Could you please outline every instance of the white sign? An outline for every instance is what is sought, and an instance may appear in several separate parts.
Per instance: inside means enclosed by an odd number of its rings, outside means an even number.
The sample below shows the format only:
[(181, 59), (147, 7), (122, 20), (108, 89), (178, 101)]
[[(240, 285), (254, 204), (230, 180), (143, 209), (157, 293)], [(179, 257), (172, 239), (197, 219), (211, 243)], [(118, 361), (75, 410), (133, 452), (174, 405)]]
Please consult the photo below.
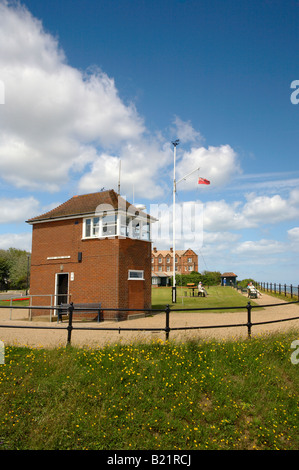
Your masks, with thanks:
[(6, 364), (5, 363), (5, 347), (3, 341), (0, 341), (0, 365)]

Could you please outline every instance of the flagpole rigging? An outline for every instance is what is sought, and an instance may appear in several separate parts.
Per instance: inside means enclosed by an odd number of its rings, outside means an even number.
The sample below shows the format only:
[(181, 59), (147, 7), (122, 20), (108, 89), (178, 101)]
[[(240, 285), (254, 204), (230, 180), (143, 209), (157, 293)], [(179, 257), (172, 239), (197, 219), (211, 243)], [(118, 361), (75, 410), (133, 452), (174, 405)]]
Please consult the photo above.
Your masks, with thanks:
[(175, 246), (175, 207), (176, 185), (176, 148), (179, 143), (179, 139), (176, 140), (172, 142), (172, 143), (174, 147), (174, 161), (173, 182), (173, 275), (172, 296), (172, 302), (176, 304), (176, 289), (175, 268), (176, 251)]
[[(196, 171), (197, 171), (201, 168), (199, 167), (189, 173), (177, 181), (176, 180), (176, 146), (180, 143), (179, 139), (172, 142), (174, 149), (174, 156), (173, 179), (173, 224), (172, 222), (173, 228), (173, 272), (172, 295), (172, 303), (176, 303), (176, 283), (175, 274), (176, 248), (175, 241), (176, 243), (175, 224), (175, 212), (176, 194), (176, 190), (177, 184), (184, 180)], [(210, 181), (203, 178), (199, 178), (198, 184), (210, 184)]]

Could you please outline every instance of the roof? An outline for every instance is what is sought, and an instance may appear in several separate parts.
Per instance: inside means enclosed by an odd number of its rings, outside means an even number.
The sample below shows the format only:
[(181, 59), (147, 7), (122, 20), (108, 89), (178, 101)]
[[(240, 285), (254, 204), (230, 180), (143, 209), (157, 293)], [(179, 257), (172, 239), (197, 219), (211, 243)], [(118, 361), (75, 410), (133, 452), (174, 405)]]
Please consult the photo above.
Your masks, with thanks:
[[(173, 251), (169, 250), (158, 250), (154, 251), (154, 248), (152, 251), (152, 255), (157, 256), (155, 257), (161, 256), (165, 257), (168, 256), (173, 257)], [(182, 250), (176, 250), (175, 252), (176, 256), (182, 256), (189, 250), (194, 251), (189, 248), (190, 249)], [(195, 252), (193, 252), (196, 256), (197, 256)]]
[(35, 223), (37, 222), (54, 220), (64, 218), (68, 218), (95, 214), (98, 206), (102, 205), (105, 211), (105, 205), (107, 211), (112, 208), (116, 210), (121, 209), (125, 210), (136, 215), (136, 211), (137, 213), (146, 217), (151, 217), (132, 205), (113, 190), (105, 191), (82, 195), (73, 196), (72, 198), (55, 208), (43, 214), (27, 220), (28, 223)]
[(232, 272), (226, 272), (222, 274), (221, 277), (237, 277), (237, 275)]
[(153, 277), (172, 277), (172, 273), (170, 272), (152, 272), (151, 275)]

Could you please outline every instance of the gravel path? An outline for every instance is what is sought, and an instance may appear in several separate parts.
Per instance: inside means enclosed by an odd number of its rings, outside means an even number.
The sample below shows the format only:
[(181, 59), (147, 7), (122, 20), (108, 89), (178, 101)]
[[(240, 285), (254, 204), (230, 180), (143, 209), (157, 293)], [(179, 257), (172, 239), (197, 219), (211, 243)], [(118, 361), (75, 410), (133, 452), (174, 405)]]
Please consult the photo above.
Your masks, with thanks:
[[(101, 323), (81, 322), (76, 321), (73, 323), (74, 329), (72, 333), (72, 345), (86, 347), (100, 347), (106, 344), (125, 343), (130, 343), (134, 341), (150, 341), (160, 339), (165, 341), (165, 332), (121, 331), (122, 328), (165, 328), (165, 314), (161, 313), (155, 316), (130, 320), (123, 322), (105, 322)], [(49, 318), (42, 320), (28, 321), (28, 313), (26, 309), (20, 310), (0, 309), (0, 338), (5, 344), (47, 348), (65, 346), (67, 341), (67, 319), (62, 323), (50, 322)], [(243, 312), (213, 313), (207, 313), (171, 312), (170, 317), (170, 328), (193, 326), (247, 324), (247, 312), (245, 308)], [(207, 329), (199, 329), (186, 331), (170, 331), (169, 339), (183, 341), (190, 338), (205, 339), (210, 339), (214, 338), (218, 340), (247, 338), (247, 326), (231, 327)], [(263, 309), (252, 309), (252, 323), (295, 317), (299, 317), (299, 304), (270, 307)], [(252, 337), (273, 332), (294, 330), (299, 338), (299, 319), (290, 321), (256, 326), (252, 326)], [(265, 294), (260, 298), (254, 301), (260, 305), (277, 304), (285, 305), (285, 302)], [(14, 328), (19, 325), (35, 327), (53, 327), (53, 329), (34, 329)], [(105, 328), (115, 328), (115, 331), (106, 331)], [(4, 326), (15, 326), (10, 329)], [(100, 327), (102, 331), (94, 330)]]

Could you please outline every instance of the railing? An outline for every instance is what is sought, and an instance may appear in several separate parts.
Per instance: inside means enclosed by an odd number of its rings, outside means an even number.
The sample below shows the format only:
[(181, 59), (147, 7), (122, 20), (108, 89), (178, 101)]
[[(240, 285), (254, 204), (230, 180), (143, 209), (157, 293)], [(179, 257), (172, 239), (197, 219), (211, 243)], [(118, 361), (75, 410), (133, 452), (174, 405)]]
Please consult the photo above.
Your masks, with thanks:
[(290, 285), (278, 283), (266, 282), (258, 282), (257, 284), (260, 288), (266, 292), (268, 292), (283, 295), (284, 295), (286, 298), (289, 294), (291, 298), (296, 297), (297, 297), (299, 301), (299, 285), (295, 286), (291, 284)]
[(12, 320), (12, 312), (17, 306), (12, 303), (15, 301), (29, 300), (29, 306), (27, 307), (29, 312), (29, 320), (32, 320), (32, 303), (33, 299), (40, 298), (50, 298), (50, 306), (46, 309), (50, 311), (50, 323), (52, 320), (52, 309), (50, 308), (58, 304), (59, 298), (63, 297), (67, 297), (67, 301), (70, 302), (71, 298), (71, 294), (52, 294), (22, 295), (24, 294), (18, 295), (15, 293), (0, 293), (0, 301), (5, 301), (9, 302), (10, 310), (10, 320)]
[[(169, 341), (169, 335), (171, 331), (221, 328), (236, 327), (246, 327), (248, 340), (251, 338), (252, 328), (254, 326), (295, 320), (299, 319), (299, 315), (294, 317), (275, 320), (271, 320), (252, 323), (251, 316), (252, 309), (259, 308), (275, 307), (278, 306), (282, 307), (291, 304), (298, 304), (299, 301), (264, 305), (251, 305), (250, 300), (246, 306), (236, 307), (218, 307), (217, 310), (234, 310), (247, 309), (247, 322), (243, 323), (233, 324), (195, 326), (175, 327), (170, 327), (170, 312), (177, 312), (215, 311), (215, 308), (200, 308), (178, 309), (171, 308), (168, 304), (164, 309), (127, 309), (105, 308), (104, 311), (125, 312), (142, 312), (149, 315), (165, 312), (165, 327), (157, 328), (138, 328), (116, 327), (73, 327), (73, 316), (74, 312), (80, 312), (80, 310), (87, 310), (86, 308), (80, 308), (71, 303), (65, 309), (68, 313), (68, 324), (66, 328), (67, 332), (67, 345), (71, 345), (71, 336), (73, 330), (112, 331), (141, 331), (164, 331), (166, 341)], [(46, 329), (57, 329), (57, 327), (45, 326), (10, 325), (5, 324), (0, 326), (4, 328)], [(44, 309), (61, 310), (61, 306), (31, 306), (31, 309)], [(29, 309), (25, 306), (16, 306), (15, 309)], [(93, 311), (99, 311), (95, 308), (89, 308), (87, 309)], [(4, 306), (0, 308), (10, 308), (10, 306)]]

